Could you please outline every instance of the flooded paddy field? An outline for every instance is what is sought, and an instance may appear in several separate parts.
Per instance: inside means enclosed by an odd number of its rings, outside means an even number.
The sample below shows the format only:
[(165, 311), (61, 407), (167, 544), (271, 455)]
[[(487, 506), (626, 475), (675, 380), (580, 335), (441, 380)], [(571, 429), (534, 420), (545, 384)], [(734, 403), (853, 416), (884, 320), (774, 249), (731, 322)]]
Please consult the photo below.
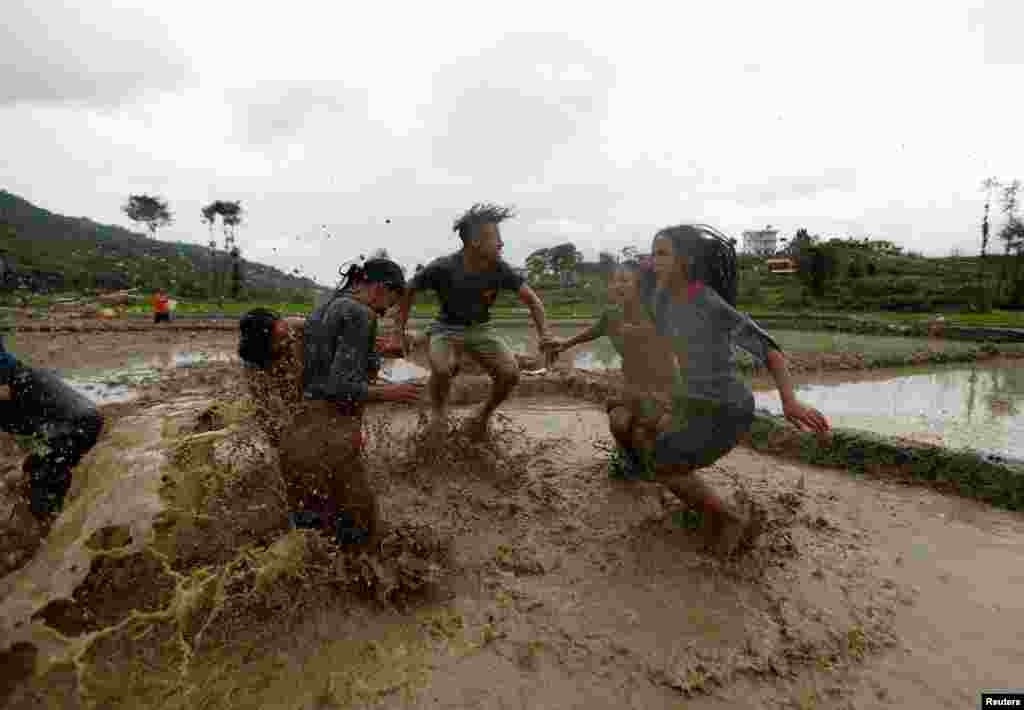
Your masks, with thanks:
[[(213, 357), (184, 368), (173, 358), (122, 364), (115, 342), (50, 359), (67, 370), (152, 366), (159, 376), (133, 384), (134, 399), (104, 406), (110, 426), (77, 471), (67, 507), (41, 548), (0, 582), (0, 706), (107, 708), (443, 708), (580, 707), (616, 708), (971, 707), (982, 688), (1013, 687), (1024, 664), (1024, 603), (1017, 591), (1024, 554), (1024, 516), (929, 490), (781, 460), (740, 446), (708, 471), (709, 480), (736, 498), (753, 501), (767, 516), (766, 532), (753, 549), (723, 562), (702, 553), (694, 518), (654, 483), (609, 478), (609, 436), (602, 406), (553, 381), (525, 377), (518, 396), (502, 407), (492, 442), (473, 446), (454, 429), (443, 447), (424, 442), (419, 408), (383, 405), (368, 412), (369, 458), (389, 529), (381, 548), (363, 555), (339, 549), (311, 534), (289, 531), (276, 492), (275, 455), (250, 424), (235, 363)], [(181, 346), (179, 352), (231, 353), (238, 341), (228, 332), (220, 341), (130, 343), (149, 358)], [(464, 375), (455, 383), (456, 421), (487, 391)], [(7, 441), (0, 442), (0, 470), (12, 471), (21, 456)]]

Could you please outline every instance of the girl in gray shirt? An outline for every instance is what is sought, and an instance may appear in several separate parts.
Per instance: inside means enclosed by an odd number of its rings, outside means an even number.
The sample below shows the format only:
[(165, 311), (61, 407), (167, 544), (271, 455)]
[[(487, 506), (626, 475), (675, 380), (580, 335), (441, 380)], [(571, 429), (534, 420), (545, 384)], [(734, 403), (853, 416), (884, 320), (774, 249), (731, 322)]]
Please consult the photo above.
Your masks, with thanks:
[[(802, 429), (824, 434), (830, 427), (823, 414), (796, 401), (780, 346), (749, 317), (740, 313), (713, 286), (717, 286), (733, 299), (735, 283), (717, 278), (725, 271), (732, 247), (711, 227), (684, 225), (660, 230), (653, 241), (654, 282), (647, 285), (645, 299), (653, 311), (658, 334), (666, 340), (681, 375), (670, 396), (671, 413), (662, 414), (651, 437), (636, 443), (653, 457), (657, 478), (690, 506), (704, 511), (709, 541), (720, 554), (730, 554), (742, 540), (755, 532), (748, 517), (728, 504), (694, 472), (713, 463), (733, 449), (753, 423), (754, 401), (750, 388), (735, 375), (731, 346), (737, 344), (770, 369), (779, 390), (786, 418)], [(623, 326), (627, 336), (633, 326)]]

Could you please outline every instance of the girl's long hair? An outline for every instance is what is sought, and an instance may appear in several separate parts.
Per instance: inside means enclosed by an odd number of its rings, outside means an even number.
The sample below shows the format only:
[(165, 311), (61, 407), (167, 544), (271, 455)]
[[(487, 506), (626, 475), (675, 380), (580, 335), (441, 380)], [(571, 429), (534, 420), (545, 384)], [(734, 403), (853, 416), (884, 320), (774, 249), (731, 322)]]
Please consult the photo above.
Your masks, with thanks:
[(668, 238), (672, 243), (675, 256), (686, 256), (688, 263), (687, 280), (692, 281), (700, 281), (714, 289), (723, 300), (735, 307), (738, 287), (737, 262), (734, 241), (712, 226), (704, 224), (685, 224), (662, 229), (654, 236), (654, 241), (660, 238)]

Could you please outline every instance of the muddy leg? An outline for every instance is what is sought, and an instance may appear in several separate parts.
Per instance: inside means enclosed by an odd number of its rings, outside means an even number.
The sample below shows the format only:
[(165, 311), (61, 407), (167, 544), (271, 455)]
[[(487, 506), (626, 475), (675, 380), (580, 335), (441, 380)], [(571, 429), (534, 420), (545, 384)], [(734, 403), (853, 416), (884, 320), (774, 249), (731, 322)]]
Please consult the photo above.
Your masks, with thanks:
[(432, 334), (429, 341), (429, 359), (431, 372), (428, 385), (431, 397), (432, 412), (431, 423), (431, 428), (447, 433), (448, 403), (452, 378), (457, 367), (458, 358), (461, 352), (461, 344), (457, 338), (438, 334)]
[(670, 491), (691, 508), (704, 512), (706, 543), (715, 553), (722, 556), (727, 556), (734, 552), (747, 533), (748, 520), (720, 497), (695, 471), (694, 467), (687, 465), (658, 465), (658, 478)]
[(467, 351), (488, 373), (493, 381), (489, 398), (484, 404), (468, 421), (467, 432), (472, 438), (480, 439), (486, 436), (490, 418), (498, 407), (508, 398), (520, 380), (520, 374), (518, 364), (512, 351), (498, 336), (488, 333), (474, 336), (473, 347)]

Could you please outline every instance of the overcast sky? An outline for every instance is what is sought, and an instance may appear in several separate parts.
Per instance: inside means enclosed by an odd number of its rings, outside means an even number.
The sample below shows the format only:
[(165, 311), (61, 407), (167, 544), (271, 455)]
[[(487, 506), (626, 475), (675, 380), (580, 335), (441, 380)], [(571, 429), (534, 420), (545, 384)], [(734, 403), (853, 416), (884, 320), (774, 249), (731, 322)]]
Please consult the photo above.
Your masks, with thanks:
[(118, 209), (130, 192), (167, 197), (177, 220), (159, 239), (206, 243), (199, 208), (214, 199), (241, 200), (247, 220), (238, 240), (248, 258), (335, 282), (338, 263), (381, 245), (409, 268), (458, 248), (451, 221), (475, 200), (514, 204), (521, 216), (503, 226), (507, 260), (518, 265), (536, 248), (572, 240), (588, 259), (633, 243), (646, 252), (655, 229), (680, 222), (709, 222), (738, 238), (743, 230), (772, 224), (788, 235), (801, 226), (821, 235), (882, 237), (929, 255), (977, 251), (983, 177), (1024, 178), (1024, 1), (1000, 0), (926, 2), (789, 0), (700, 3), (700, 10), (665, 2), (592, 3), (543, 2), (481, 3), (221, 2), (131, 3), (6, 0), (0, 34), (0, 186), (52, 211), (131, 227)]

